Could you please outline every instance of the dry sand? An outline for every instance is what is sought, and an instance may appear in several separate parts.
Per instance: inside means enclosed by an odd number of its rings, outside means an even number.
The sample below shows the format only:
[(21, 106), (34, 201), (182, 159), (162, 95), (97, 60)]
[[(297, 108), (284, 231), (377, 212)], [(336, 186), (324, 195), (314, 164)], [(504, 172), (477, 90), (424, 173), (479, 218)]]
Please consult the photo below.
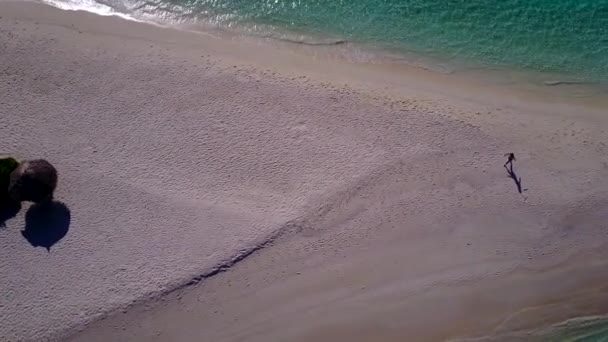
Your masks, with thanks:
[[(606, 238), (608, 217), (608, 165), (605, 105), (599, 100), (584, 108), (578, 100), (558, 98), (555, 94), (534, 96), (421, 71), (379, 66), (350, 65), (241, 39), (234, 41), (77, 12), (65, 12), (36, 3), (0, 3), (0, 152), (24, 158), (46, 158), (59, 168), (60, 182), (56, 197), (71, 210), (69, 232), (49, 251), (31, 246), (20, 234), (27, 206), (0, 231), (0, 335), (3, 341), (63, 340), (80, 341), (431, 341), (471, 336), (498, 335), (582, 315), (606, 313)], [(526, 191), (520, 195), (502, 167), (505, 152), (516, 152), (516, 166)]]

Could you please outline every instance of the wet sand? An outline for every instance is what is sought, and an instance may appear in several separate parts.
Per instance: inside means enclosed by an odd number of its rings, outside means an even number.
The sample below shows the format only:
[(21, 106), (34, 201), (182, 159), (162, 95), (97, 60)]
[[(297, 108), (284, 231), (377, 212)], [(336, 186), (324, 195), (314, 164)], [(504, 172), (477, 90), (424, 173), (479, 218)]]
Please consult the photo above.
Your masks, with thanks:
[[(605, 107), (597, 100), (587, 106), (555, 95), (532, 95), (425, 71), (344, 63), (242, 39), (225, 39), (78, 12), (67, 12), (32, 3), (0, 3), (0, 105), (2, 145), (0, 151), (23, 158), (48, 158), (61, 172), (57, 196), (72, 212), (68, 233), (50, 249), (34, 248), (20, 235), (28, 205), (0, 231), (1, 309), (3, 322), (0, 334), (9, 341), (48, 340), (93, 341), (302, 341), (315, 340), (390, 341), (433, 341), (504, 334), (583, 315), (605, 314), (605, 253), (608, 194)], [(516, 170), (524, 183), (521, 195), (502, 166), (507, 152), (516, 152)]]

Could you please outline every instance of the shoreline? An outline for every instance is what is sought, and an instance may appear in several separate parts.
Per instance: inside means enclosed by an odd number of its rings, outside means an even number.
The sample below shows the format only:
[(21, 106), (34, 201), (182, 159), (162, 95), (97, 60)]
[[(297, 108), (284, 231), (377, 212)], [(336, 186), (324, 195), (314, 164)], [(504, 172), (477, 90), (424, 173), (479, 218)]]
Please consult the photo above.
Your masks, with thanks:
[(608, 93), (608, 84), (606, 79), (582, 80), (579, 75), (556, 72), (546, 72), (504, 63), (496, 64), (484, 63), (480, 60), (475, 62), (464, 59), (437, 55), (431, 56), (416, 52), (406, 46), (399, 48), (357, 40), (352, 41), (343, 37), (278, 27), (270, 25), (251, 23), (240, 23), (235, 26), (209, 22), (194, 15), (185, 19), (175, 12), (162, 14), (136, 13), (124, 13), (93, 1), (88, 4), (76, 4), (53, 0), (49, 0), (45, 3), (61, 9), (74, 11), (79, 10), (105, 16), (116, 16), (129, 20), (183, 30), (188, 30), (206, 33), (213, 33), (226, 39), (242, 39), (263, 41), (274, 48), (286, 48), (327, 59), (333, 59), (349, 63), (382, 64), (404, 65), (437, 73), (454, 74), (462, 74), (466, 77), (483, 78), (495, 84), (511, 84), (513, 88), (533, 85), (538, 91), (545, 87), (560, 87), (561, 95), (593, 97)]
[[(7, 75), (9, 108), (5, 114), (20, 125), (2, 130), (10, 139), (8, 152), (27, 156), (43, 149), (66, 171), (63, 194), (73, 206), (76, 221), (71, 240), (62, 243), (53, 261), (22, 247), (12, 239), (1, 257), (6, 263), (6, 287), (23, 286), (19, 272), (44, 273), (35, 263), (65, 271), (71, 266), (85, 273), (80, 285), (97, 294), (91, 301), (75, 296), (76, 318), (69, 310), (50, 321), (42, 314), (49, 304), (35, 295), (46, 282), (55, 286), (45, 295), (57, 299), (65, 283), (47, 275), (18, 291), (14, 300), (2, 304), (17, 327), (4, 335), (21, 337), (30, 322), (21, 322), (23, 313), (44, 327), (65, 327), (54, 335), (91, 324), (78, 338), (127, 338), (129, 332), (113, 329), (98, 320), (113, 312), (105, 321), (110, 326), (125, 319), (121, 311), (129, 304), (129, 322), (172, 319), (161, 311), (138, 312), (160, 298), (176, 296), (170, 286), (192, 282), (209, 267), (220, 267), (220, 274), (182, 290), (189, 297), (201, 291), (215, 292), (216, 306), (237, 316), (243, 332), (260, 323), (259, 339), (277, 334), (276, 326), (246, 320), (246, 306), (224, 298), (239, 298), (253, 288), (265, 295), (254, 307), (270, 306), (267, 315), (281, 321), (280, 313), (286, 309), (294, 319), (294, 341), (316, 330), (324, 339), (342, 335), (355, 326), (331, 319), (334, 328), (305, 324), (295, 309), (311, 310), (325, 318), (330, 313), (360, 322), (371, 334), (374, 326), (388, 328), (387, 340), (398, 339), (407, 330), (354, 313), (351, 304), (382, 316), (407, 317), (416, 307), (412, 301), (391, 307), (401, 293), (423, 293), (441, 283), (506, 276), (519, 267), (541, 270), (561, 266), (579, 252), (600, 258), (603, 191), (602, 149), (606, 134), (597, 123), (605, 123), (605, 99), (557, 102), (558, 94), (527, 94), (527, 88), (501, 94), (507, 87), (489, 85), (482, 80), (443, 75), (407, 66), (357, 64), (311, 57), (289, 48), (272, 48), (247, 38), (223, 40), (205, 34), (181, 31), (82, 12), (68, 13), (42, 4), (1, 2), (3, 42), (13, 48)], [(99, 189), (100, 198), (130, 209), (116, 222), (101, 213), (104, 220), (146, 231), (153, 243), (132, 237), (120, 242), (129, 232), (99, 222), (92, 208), (103, 203), (81, 190)], [(500, 167), (505, 149), (516, 150), (524, 165), (524, 185), (532, 189), (522, 197), (512, 197), (514, 189)], [(123, 190), (106, 193), (108, 187), (128, 187), (164, 214), (150, 221), (138, 222), (147, 208), (130, 208), (140, 200), (127, 196)], [(246, 165), (233, 179), (222, 178), (230, 168), (223, 154), (199, 154), (209, 140), (217, 150), (230, 145), (240, 153), (225, 152), (233, 165)], [(229, 325), (231, 321), (207, 315), (206, 300), (188, 307), (207, 327)], [(109, 246), (77, 261), (69, 253), (83, 253), (77, 242), (93, 241), (102, 235)], [(39, 110), (21, 99), (30, 98), (42, 108), (50, 105), (60, 117), (38, 127)], [(159, 161), (154, 148), (176, 165), (160, 177), (144, 171)], [(183, 238), (168, 249), (166, 230), (175, 221), (184, 223)], [(267, 237), (282, 233), (276, 227), (288, 227), (287, 236), (242, 261), (239, 257), (264, 246)], [(285, 296), (286, 305), (278, 308), (267, 289), (269, 278), (281, 282), (273, 287)], [(476, 326), (447, 315), (445, 329), (461, 332)], [(495, 319), (505, 313), (471, 306), (466, 310)], [(43, 307), (15, 310), (27, 296), (34, 297)], [(106, 158), (116, 159), (133, 167), (115, 174)], [(309, 278), (299, 286), (292, 271), (307, 266), (319, 271), (301, 272)], [(213, 229), (205, 235), (197, 235), (202, 211)], [(198, 187), (192, 187), (192, 172), (209, 163), (214, 167), (196, 177)], [(198, 325), (173, 319), (172, 323), (187, 334)], [(86, 98), (86, 108), (65, 89), (78, 89), (89, 86), (78, 95)], [(43, 130), (53, 128), (71, 138), (63, 143)], [(57, 83), (41, 89), (35, 71)], [(228, 289), (221, 286), (244, 277), (252, 283)], [(292, 300), (300, 295), (316, 303), (309, 309)], [(101, 275), (118, 284), (90, 287)], [(424, 328), (408, 325), (422, 338), (433, 339)], [(42, 136), (41, 143), (24, 142), (21, 129), (30, 137)], [(583, 225), (582, 236), (571, 235), (569, 225)], [(106, 108), (138, 114), (135, 121)], [(41, 48), (48, 50), (51, 63), (36, 56)], [(86, 270), (93, 264), (104, 272), (90, 277)], [(236, 238), (218, 228), (238, 226)], [(161, 101), (148, 108), (143, 94)], [(166, 275), (163, 271), (182, 266), (189, 269)], [(328, 298), (337, 305), (327, 312), (323, 305)], [(103, 286), (112, 286), (113, 294), (108, 302)], [(460, 292), (448, 288), (448, 304)], [(152, 288), (136, 288), (146, 283), (139, 276), (155, 283)], [(235, 338), (213, 330), (218, 340)], [(158, 138), (147, 137), (148, 131), (161, 130)], [(403, 271), (389, 261), (404, 260)], [(174, 328), (172, 338), (188, 339)], [(346, 272), (342, 278), (332, 279), (331, 272)], [(188, 252), (204, 247), (205, 251), (191, 257)], [(24, 256), (22, 262), (11, 259), (11, 254)], [(99, 130), (92, 133), (80, 119)], [(229, 248), (214, 249), (219, 240)], [(424, 254), (428, 260), (407, 261)], [(163, 251), (164, 261), (150, 247)], [(184, 250), (175, 259), (171, 249)], [(99, 118), (76, 114), (94, 112)], [(68, 104), (53, 102), (57, 95)], [(203, 164), (189, 162), (193, 155)], [(111, 262), (126, 265), (117, 270)], [(360, 297), (351, 286), (365, 293)]]
[[(447, 61), (414, 53), (405, 54), (331, 37), (319, 37), (319, 41), (335, 41), (331, 44), (301, 44), (291, 40), (290, 35), (298, 36), (297, 32), (287, 33), (287, 38), (270, 37), (242, 32), (237, 29), (228, 30), (203, 23), (172, 23), (152, 18), (136, 18), (119, 12), (105, 13), (83, 7), (73, 8), (61, 7), (57, 4), (42, 2), (47, 5), (71, 12), (84, 12), (107, 17), (114, 17), (139, 23), (173, 30), (184, 31), (229, 41), (241, 42), (250, 45), (293, 53), (321, 61), (345, 65), (351, 65), (356, 68), (368, 68), (370, 73), (381, 74), (385, 77), (395, 74), (427, 80), (432, 80), (431, 89), (437, 85), (446, 82), (454, 84), (465, 82), (470, 87), (475, 87), (493, 97), (494, 102), (506, 91), (512, 96), (528, 102), (558, 102), (565, 105), (574, 104), (595, 109), (602, 109), (608, 106), (608, 85), (590, 81), (581, 81), (573, 75), (568, 75), (513, 68), (506, 66), (485, 66), (458, 62), (456, 68), (444, 66)], [(309, 65), (301, 71), (311, 71)], [(454, 94), (462, 98), (466, 93)], [(282, 68), (293, 68), (294, 64)]]
[[(585, 259), (567, 261), (566, 267), (540, 271), (517, 269), (499, 275), (431, 285), (420, 291), (405, 292), (406, 300), (390, 293), (380, 294), (371, 298), (364, 298), (366, 287), (350, 283), (354, 304), (348, 305), (343, 299), (330, 301), (338, 308), (328, 314), (323, 312), (324, 303), (297, 305), (297, 300), (289, 297), (303, 295), (305, 300), (312, 295), (307, 287), (325, 292), (334, 287), (330, 274), (337, 271), (336, 266), (345, 261), (330, 260), (314, 269), (306, 261), (290, 262), (293, 271), (286, 271), (277, 263), (266, 264), (275, 257), (282, 256), (298, 241), (290, 241), (280, 246), (275, 246), (261, 254), (257, 254), (225, 273), (193, 287), (181, 289), (162, 298), (115, 313), (70, 336), (66, 342), (103, 341), (109, 337), (117, 341), (165, 341), (169, 339), (190, 340), (189, 336), (196, 334), (202, 338), (220, 341), (232, 341), (246, 338), (252, 341), (264, 341), (271, 337), (294, 341), (307, 341), (314, 338), (324, 341), (346, 338), (353, 341), (399, 341), (406, 336), (415, 336), (420, 341), (440, 341), (461, 342), (484, 341), (544, 341), (566, 323), (592, 317), (605, 318), (608, 298), (601, 273), (608, 269), (608, 264), (589, 265)], [(381, 302), (368, 311), (347, 312), (345, 306), (351, 310), (364, 309), (357, 304), (362, 298), (368, 302)], [(267, 313), (294, 305), (302, 312), (289, 310), (273, 316)], [(471, 316), (459, 317), (462, 312), (454, 312), (454, 305)], [(509, 293), (509, 299), (496, 295), (496, 293)], [(254, 309), (260, 304), (269, 305), (271, 308)], [(358, 271), (370, 272), (367, 264)], [(247, 284), (239, 284), (239, 279), (244, 276)], [(200, 323), (212, 332), (201, 331)], [(561, 299), (565, 292), (571, 296), (566, 300)], [(277, 299), (283, 299), (286, 303), (273, 303)], [(315, 279), (309, 283), (302, 277)], [(529, 290), (543, 288), (542, 292)], [(361, 278), (351, 274), (352, 279)]]

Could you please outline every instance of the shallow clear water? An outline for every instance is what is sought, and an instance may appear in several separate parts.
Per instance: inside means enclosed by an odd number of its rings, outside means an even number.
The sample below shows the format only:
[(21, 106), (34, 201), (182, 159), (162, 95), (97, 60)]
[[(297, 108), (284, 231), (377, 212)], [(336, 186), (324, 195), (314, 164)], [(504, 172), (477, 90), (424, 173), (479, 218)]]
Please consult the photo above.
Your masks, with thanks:
[(608, 341), (608, 320), (604, 317), (593, 317), (568, 321), (568, 322), (558, 325), (548, 332), (539, 336), (542, 337), (547, 341), (564, 342), (597, 342)]
[(104, 4), (122, 13), (135, 12), (178, 20), (201, 19), (223, 27), (246, 27), (251, 30), (270, 31), (284, 30), (323, 36), (328, 35), (353, 42), (368, 44), (398, 52), (412, 52), (427, 56), (483, 66), (502, 66), (567, 75), (574, 80), (603, 82), (608, 80), (608, 0), (354, 0), (99, 0)]
[(54, 2), (75, 3), (90, 7), (97, 6), (97, 11), (114, 12), (148, 18), (154, 17), (180, 21), (201, 20), (223, 28), (240, 28), (256, 34), (275, 35), (279, 32), (293, 32), (321, 37), (328, 36), (395, 52), (412, 53), (473, 66), (492, 67), (504, 67), (563, 75), (572, 80), (607, 83), (608, 79), (608, 0), (350, 0), (96, 0), (48, 0)]
[(499, 334), (472, 338), (457, 339), (449, 342), (502, 342), (506, 341), (511, 342), (608, 342), (608, 318), (604, 316), (592, 316), (590, 317), (583, 317), (570, 320), (544, 328), (528, 331)]

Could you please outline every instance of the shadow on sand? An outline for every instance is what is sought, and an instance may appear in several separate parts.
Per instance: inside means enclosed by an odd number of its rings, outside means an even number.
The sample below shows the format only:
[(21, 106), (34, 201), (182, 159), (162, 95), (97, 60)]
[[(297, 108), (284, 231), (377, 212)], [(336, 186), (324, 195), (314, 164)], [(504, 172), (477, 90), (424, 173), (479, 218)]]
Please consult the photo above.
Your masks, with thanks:
[(509, 168), (508, 169), (506, 165), (505, 167), (507, 170), (508, 176), (515, 182), (517, 189), (520, 194), (522, 193), (522, 178), (518, 176), (517, 175), (513, 169), (513, 164), (511, 163)]
[(0, 228), (6, 228), (6, 221), (7, 221), (15, 217), (21, 209), (21, 205), (19, 202), (7, 201), (0, 200)]
[(45, 247), (49, 252), (51, 247), (62, 239), (67, 233), (69, 229), (71, 217), (70, 211), (64, 203), (57, 201), (52, 201), (45, 203), (32, 205), (28, 210), (25, 216), (25, 228), (21, 233), (26, 240), (34, 247)]
[[(513, 167), (515, 166), (513, 165), (514, 161), (516, 161), (514, 153), (508, 153), (504, 155), (509, 158), (508, 159), (504, 166), (507, 171), (509, 178), (513, 179), (516, 185), (517, 189), (520, 194), (522, 193), (522, 179), (515, 172)], [(524, 189), (524, 191), (526, 190), (528, 189)]]
[(21, 209), (21, 205), (18, 201), (14, 201), (9, 195), (8, 190), (10, 182), (10, 174), (17, 168), (19, 164), (17, 160), (11, 157), (2, 157), (0, 160), (0, 228), (6, 227), (6, 221), (16, 216)]

